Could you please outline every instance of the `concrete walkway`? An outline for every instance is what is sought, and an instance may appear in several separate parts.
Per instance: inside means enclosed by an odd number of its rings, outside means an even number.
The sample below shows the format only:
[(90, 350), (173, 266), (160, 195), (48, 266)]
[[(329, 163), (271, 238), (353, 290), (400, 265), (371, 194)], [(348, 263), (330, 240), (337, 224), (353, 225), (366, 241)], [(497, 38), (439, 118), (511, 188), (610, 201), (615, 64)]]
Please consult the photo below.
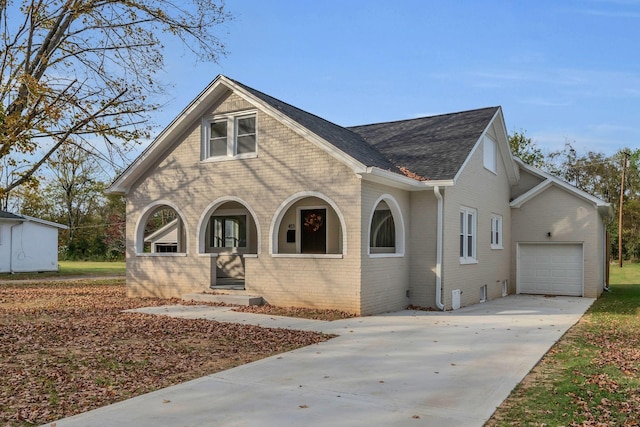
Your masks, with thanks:
[[(304, 325), (309, 329), (338, 334), (337, 338), (154, 392), (56, 422), (55, 427), (82, 426), (331, 426), (482, 426), (495, 409), (547, 351), (581, 316), (594, 300), (582, 298), (560, 297), (551, 298), (516, 295), (446, 313), (405, 311), (391, 314)], [(246, 314), (192, 308), (201, 315), (225, 321), (248, 321)], [(166, 308), (165, 314), (181, 311), (175, 308)]]

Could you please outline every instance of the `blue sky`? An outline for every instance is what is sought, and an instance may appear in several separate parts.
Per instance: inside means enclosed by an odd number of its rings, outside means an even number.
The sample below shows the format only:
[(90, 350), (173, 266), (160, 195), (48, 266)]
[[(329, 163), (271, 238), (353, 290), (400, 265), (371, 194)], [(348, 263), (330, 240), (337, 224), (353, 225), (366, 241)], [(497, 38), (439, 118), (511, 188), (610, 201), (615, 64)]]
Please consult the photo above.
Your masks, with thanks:
[(159, 77), (174, 82), (172, 98), (154, 120), (160, 127), (167, 125), (216, 75), (221, 73), (291, 104), (343, 126), (388, 121), (502, 105), (508, 132), (523, 130), (545, 151), (559, 149), (569, 140), (580, 153), (592, 150), (611, 154), (623, 147), (640, 148), (640, 0), (535, 0), (468, 0), (446, 1), (414, 0), (379, 1), (375, 0), (270, 0), (227, 0), (226, 7), (236, 18), (217, 30), (230, 52), (216, 64), (194, 64), (179, 48), (166, 52), (167, 71)]

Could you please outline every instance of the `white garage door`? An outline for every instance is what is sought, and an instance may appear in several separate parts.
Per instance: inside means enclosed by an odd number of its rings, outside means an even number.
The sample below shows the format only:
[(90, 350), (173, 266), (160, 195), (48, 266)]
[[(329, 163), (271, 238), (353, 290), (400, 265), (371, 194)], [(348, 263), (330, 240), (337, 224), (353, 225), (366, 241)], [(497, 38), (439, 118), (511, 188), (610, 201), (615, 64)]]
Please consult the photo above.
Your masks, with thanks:
[(583, 251), (582, 244), (519, 244), (518, 273), (518, 293), (578, 296), (583, 296)]

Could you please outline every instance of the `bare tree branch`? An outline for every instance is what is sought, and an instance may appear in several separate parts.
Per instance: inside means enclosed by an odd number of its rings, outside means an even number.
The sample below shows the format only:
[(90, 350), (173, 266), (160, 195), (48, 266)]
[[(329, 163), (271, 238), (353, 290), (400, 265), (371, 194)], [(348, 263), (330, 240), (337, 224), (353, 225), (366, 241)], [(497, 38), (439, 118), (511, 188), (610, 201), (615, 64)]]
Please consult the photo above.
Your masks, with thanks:
[(166, 88), (155, 76), (164, 67), (164, 52), (160, 37), (165, 35), (177, 38), (200, 60), (215, 61), (225, 53), (225, 46), (214, 33), (220, 25), (231, 18), (220, 0), (189, 0), (182, 2), (167, 0), (23, 0), (8, 4), (6, 0), (0, 1), (0, 160), (11, 159), (13, 163), (22, 165), (19, 179), (0, 185), (0, 196), (24, 183), (62, 146), (77, 137), (105, 141), (107, 149), (133, 143), (150, 135), (149, 113), (159, 107), (157, 100)]

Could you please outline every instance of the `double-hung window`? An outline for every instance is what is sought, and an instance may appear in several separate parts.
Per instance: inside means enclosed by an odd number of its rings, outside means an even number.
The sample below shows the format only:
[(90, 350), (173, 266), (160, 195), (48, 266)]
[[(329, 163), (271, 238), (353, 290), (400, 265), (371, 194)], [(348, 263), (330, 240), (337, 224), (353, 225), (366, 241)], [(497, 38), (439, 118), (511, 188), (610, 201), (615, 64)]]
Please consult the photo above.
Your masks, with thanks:
[(210, 117), (203, 120), (203, 159), (224, 160), (236, 158), (248, 158), (257, 156), (257, 140), (256, 117), (255, 113), (244, 113)]
[(502, 226), (503, 222), (502, 220), (502, 216), (496, 214), (492, 214), (491, 219), (491, 249), (503, 249), (503, 235)]
[(215, 216), (211, 217), (211, 246), (217, 248), (243, 248), (247, 247), (246, 224), (246, 215), (228, 215), (226, 216)]
[(461, 207), (460, 214), (460, 263), (473, 263), (477, 262), (476, 251), (477, 221), (476, 223), (477, 212), (475, 209), (466, 207)]

